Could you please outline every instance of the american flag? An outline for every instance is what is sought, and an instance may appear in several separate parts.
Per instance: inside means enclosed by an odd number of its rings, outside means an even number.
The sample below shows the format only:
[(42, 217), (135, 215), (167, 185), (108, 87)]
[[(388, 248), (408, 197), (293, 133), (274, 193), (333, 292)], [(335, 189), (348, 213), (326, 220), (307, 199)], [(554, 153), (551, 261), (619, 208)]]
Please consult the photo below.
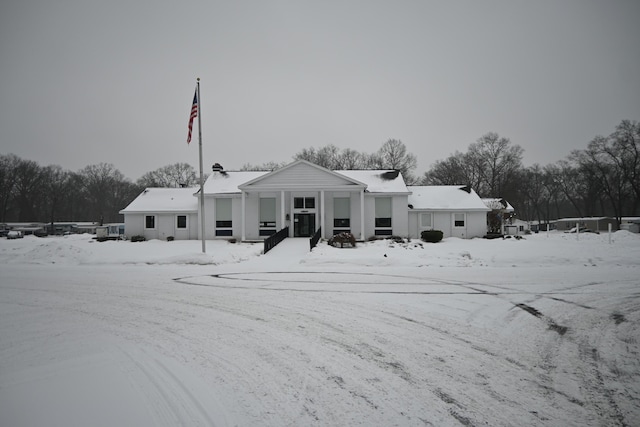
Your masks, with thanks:
[(191, 140), (193, 123), (194, 119), (198, 116), (198, 107), (197, 88), (196, 90), (191, 109), (190, 117), (188, 127), (188, 133), (187, 144), (189, 144)]

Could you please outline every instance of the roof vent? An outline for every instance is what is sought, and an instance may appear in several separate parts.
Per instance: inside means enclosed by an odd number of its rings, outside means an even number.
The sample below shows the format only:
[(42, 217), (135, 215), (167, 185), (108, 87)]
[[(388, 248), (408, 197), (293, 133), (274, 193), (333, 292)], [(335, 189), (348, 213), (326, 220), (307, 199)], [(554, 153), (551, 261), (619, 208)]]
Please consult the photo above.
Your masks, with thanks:
[(212, 171), (215, 172), (221, 172), (223, 171), (223, 167), (218, 163), (215, 163), (212, 167)]
[(392, 170), (390, 171), (384, 172), (381, 174), (381, 178), (385, 180), (393, 180), (397, 178), (400, 172), (399, 170)]

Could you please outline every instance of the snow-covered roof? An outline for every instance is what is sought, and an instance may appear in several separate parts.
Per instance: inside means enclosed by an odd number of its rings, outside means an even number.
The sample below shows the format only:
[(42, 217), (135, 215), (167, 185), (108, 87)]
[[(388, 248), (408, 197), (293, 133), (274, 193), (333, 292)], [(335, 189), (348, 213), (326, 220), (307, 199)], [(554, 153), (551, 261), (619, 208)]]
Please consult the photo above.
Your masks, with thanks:
[(363, 183), (367, 186), (366, 191), (370, 193), (408, 193), (409, 189), (406, 185), (401, 173), (397, 171), (381, 170), (336, 170), (335, 172), (355, 180)]
[(240, 193), (238, 186), (270, 173), (267, 171), (230, 171), (228, 172), (214, 172), (209, 176), (204, 184), (204, 194), (227, 194)]
[(514, 212), (515, 210), (509, 202), (502, 198), (482, 198), (483, 203), (491, 210), (503, 210), (506, 212)]
[[(366, 191), (372, 193), (409, 193), (401, 173), (395, 171), (379, 170), (337, 170), (331, 172), (366, 185)], [(210, 175), (204, 185), (204, 194), (237, 194), (241, 193), (238, 187), (274, 172), (264, 171), (229, 171), (227, 172), (215, 172)]]
[(487, 211), (489, 210), (474, 190), (465, 186), (409, 186), (408, 188), (412, 193), (408, 199), (409, 204), (413, 206), (413, 209), (424, 210), (446, 210), (469, 211)]
[(161, 212), (197, 212), (198, 206), (198, 198), (193, 195), (198, 190), (195, 188), (147, 188), (124, 209), (119, 213), (138, 213)]

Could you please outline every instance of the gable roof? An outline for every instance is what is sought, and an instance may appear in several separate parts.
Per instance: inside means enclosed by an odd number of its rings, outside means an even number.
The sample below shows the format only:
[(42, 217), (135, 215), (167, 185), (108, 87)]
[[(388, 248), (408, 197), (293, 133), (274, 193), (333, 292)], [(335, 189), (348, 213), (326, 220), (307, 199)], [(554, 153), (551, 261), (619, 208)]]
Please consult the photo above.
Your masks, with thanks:
[(365, 187), (365, 184), (338, 172), (330, 170), (305, 160), (297, 160), (279, 169), (267, 173), (243, 184), (238, 187), (242, 190), (247, 190), (251, 188), (263, 190), (279, 190), (284, 189), (289, 190), (319, 188), (333, 189), (339, 187)]
[(341, 191), (364, 188), (367, 193), (408, 194), (409, 191), (400, 172), (392, 170), (341, 170), (333, 171), (304, 160), (298, 160), (279, 169), (272, 171), (237, 171), (215, 172), (210, 175), (204, 185), (204, 194), (239, 194), (243, 190), (277, 191), (282, 190), (290, 191), (312, 189), (323, 189)]
[(436, 210), (459, 211), (490, 211), (474, 190), (465, 186), (409, 186), (408, 189), (413, 193), (409, 196), (408, 203), (412, 205), (414, 210)]
[(194, 197), (195, 188), (147, 188), (125, 208), (118, 213), (122, 214), (129, 213), (180, 212), (187, 213), (197, 212), (198, 197)]

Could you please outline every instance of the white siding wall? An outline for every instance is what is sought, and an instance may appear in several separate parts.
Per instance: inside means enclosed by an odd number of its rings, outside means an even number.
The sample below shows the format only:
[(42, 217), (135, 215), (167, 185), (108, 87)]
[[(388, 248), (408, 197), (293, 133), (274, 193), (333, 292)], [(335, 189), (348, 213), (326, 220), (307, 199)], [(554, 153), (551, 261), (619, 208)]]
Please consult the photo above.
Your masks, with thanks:
[(444, 238), (452, 236), (452, 217), (450, 211), (445, 211), (443, 212), (434, 212), (433, 219), (433, 229), (442, 231)]
[(421, 212), (411, 211), (411, 209), (408, 213), (408, 234), (410, 238), (420, 238), (420, 232), (422, 231), (419, 227), (419, 217)]
[[(259, 235), (259, 193), (252, 193), (245, 196), (246, 224), (245, 232), (247, 240), (260, 240), (264, 238)], [(239, 202), (237, 213), (234, 210), (234, 235), (235, 233), (235, 218), (238, 218), (238, 225), (241, 226), (241, 205)], [(237, 230), (241, 233), (240, 229)]]
[[(408, 209), (408, 196), (404, 195), (397, 195), (392, 197), (392, 234), (406, 238), (409, 234)], [(365, 240), (370, 237), (375, 235), (375, 197), (365, 195), (364, 203), (365, 205), (365, 213), (364, 217), (365, 221)], [(359, 226), (359, 217), (358, 220), (358, 228), (355, 229), (358, 234)], [(380, 197), (390, 197), (386, 196), (380, 195)]]
[[(483, 237), (486, 233), (486, 212), (466, 212), (466, 227), (465, 238)], [(433, 212), (433, 225), (432, 229), (442, 231), (444, 239), (452, 236), (452, 211), (441, 211), (439, 212)], [(410, 238), (420, 238), (421, 228), (420, 229), (419, 217), (422, 212), (429, 212), (427, 211), (409, 211)]]
[(280, 171), (269, 177), (265, 178), (250, 187), (254, 189), (265, 189), (278, 190), (284, 188), (292, 189), (299, 188), (324, 188), (339, 185), (353, 185), (352, 183), (341, 177), (325, 171), (317, 169), (306, 164), (301, 163)]
[(487, 222), (486, 224), (487, 212), (471, 212), (467, 214), (467, 238), (482, 237), (487, 234)]
[(397, 236), (404, 237), (408, 237), (409, 233), (408, 224), (408, 196), (404, 195), (393, 196), (392, 203), (392, 222), (393, 234)]
[(144, 214), (124, 214), (125, 232), (125, 236), (129, 239), (133, 236), (140, 235), (144, 235)]
[(350, 227), (351, 232), (356, 238), (360, 238), (361, 225), (360, 208), (360, 192), (325, 192), (325, 221), (323, 225), (323, 230), (325, 230), (325, 237), (328, 238), (332, 236), (334, 225), (334, 198), (348, 198), (350, 205)]

